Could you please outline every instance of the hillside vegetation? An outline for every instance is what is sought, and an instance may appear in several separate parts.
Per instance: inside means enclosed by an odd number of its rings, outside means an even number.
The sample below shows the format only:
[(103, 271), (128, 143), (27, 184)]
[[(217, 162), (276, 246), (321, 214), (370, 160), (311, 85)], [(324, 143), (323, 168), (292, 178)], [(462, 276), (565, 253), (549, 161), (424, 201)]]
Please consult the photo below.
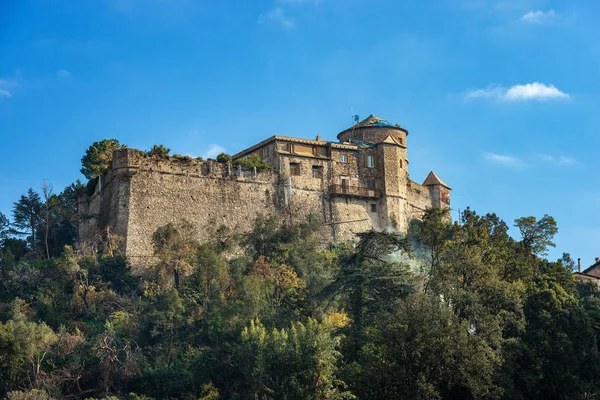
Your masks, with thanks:
[[(77, 244), (77, 196), (87, 188), (78, 181), (57, 194), (45, 182), (40, 194), (31, 189), (14, 204), (11, 220), (0, 212), (0, 396), (12, 399), (289, 399), (596, 399), (600, 390), (598, 344), (600, 328), (600, 295), (595, 287), (576, 284), (569, 254), (554, 262), (544, 258), (558, 229), (552, 216), (518, 218), (514, 223), (520, 234), (516, 239), (508, 234), (508, 225), (494, 214), (480, 215), (467, 208), (457, 221), (451, 222), (447, 210), (432, 208), (412, 223), (407, 235), (371, 231), (359, 234), (355, 242), (325, 246), (317, 240), (323, 227), (318, 216), (283, 221), (275, 216), (257, 216), (251, 231), (243, 234), (221, 225), (194, 226), (185, 220), (159, 227), (152, 236), (154, 255), (142, 261), (147, 267), (134, 275), (126, 258), (119, 253), (119, 239), (108, 230), (92, 245)], [(113, 139), (92, 144), (82, 159), (83, 173), (92, 180), (108, 168), (113, 149), (124, 147)], [(148, 156), (167, 157), (170, 149), (155, 145)], [(195, 241), (200, 228), (213, 238), (208, 244)]]
[[(144, 276), (134, 276), (114, 245), (114, 238), (106, 237), (96, 253), (84, 254), (73, 249), (71, 236), (59, 254), (45, 249), (44, 201), (40, 201), (32, 239), (21, 243), (10, 234), (8, 219), (3, 217), (1, 269), (0, 328), (0, 392), (12, 399), (83, 398), (299, 399), (595, 399), (599, 369), (597, 340), (600, 318), (600, 300), (590, 287), (577, 287), (571, 274), (573, 264), (568, 255), (554, 262), (541, 258), (557, 230), (552, 217), (518, 219), (516, 223), (523, 237), (516, 241), (507, 234), (508, 226), (494, 214), (481, 216), (468, 209), (452, 224), (443, 209), (429, 209), (421, 221), (414, 221), (409, 236), (377, 232), (363, 232), (356, 243), (324, 247), (316, 240), (321, 224), (313, 217), (294, 223), (281, 223), (273, 217), (258, 217), (251, 232), (241, 235), (223, 226), (194, 227), (184, 221), (159, 228), (152, 236), (156, 255)], [(194, 229), (211, 229), (214, 242), (194, 242)], [(66, 224), (57, 217), (48, 230), (55, 239)]]

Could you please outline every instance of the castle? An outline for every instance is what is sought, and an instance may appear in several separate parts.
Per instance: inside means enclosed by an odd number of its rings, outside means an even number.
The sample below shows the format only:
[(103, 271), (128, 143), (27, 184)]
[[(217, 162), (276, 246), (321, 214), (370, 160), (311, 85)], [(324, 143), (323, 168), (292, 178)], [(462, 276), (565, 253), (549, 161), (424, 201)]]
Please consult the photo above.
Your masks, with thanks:
[[(123, 238), (120, 249), (132, 260), (132, 264), (141, 263), (153, 254), (152, 234), (160, 226), (185, 220), (196, 226), (199, 241), (209, 240), (210, 231), (207, 226), (224, 225), (239, 232), (249, 231), (257, 215), (277, 213), (284, 218), (305, 216), (312, 212), (318, 214), (326, 228), (324, 240), (340, 242), (353, 239), (357, 233), (373, 229), (378, 230), (395, 229), (406, 232), (410, 221), (421, 216), (425, 209), (432, 206), (450, 207), (450, 188), (431, 171), (421, 185), (408, 178), (407, 130), (372, 115), (337, 135), (338, 142), (324, 141), (318, 135), (315, 141), (282, 136), (273, 136), (234, 155), (231, 163), (176, 157), (165, 158), (149, 156), (135, 149), (115, 150), (110, 168), (97, 180), (93, 193), (80, 197), (78, 202), (80, 243), (92, 242), (107, 226), (115, 234)], [(250, 156), (257, 157), (272, 168), (261, 172), (255, 168), (236, 165), (236, 161)]]

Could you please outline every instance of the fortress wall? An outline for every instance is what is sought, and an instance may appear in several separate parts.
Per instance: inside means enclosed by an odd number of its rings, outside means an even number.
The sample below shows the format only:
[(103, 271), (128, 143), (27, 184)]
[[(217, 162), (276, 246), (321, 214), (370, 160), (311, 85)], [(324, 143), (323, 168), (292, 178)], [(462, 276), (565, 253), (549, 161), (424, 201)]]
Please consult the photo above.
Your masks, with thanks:
[[(239, 233), (246, 232), (251, 228), (257, 215), (279, 213), (281, 219), (301, 220), (313, 211), (320, 216), (324, 225), (322, 242), (356, 240), (356, 233), (372, 230), (384, 230), (393, 227), (406, 232), (410, 219), (420, 217), (425, 209), (432, 205), (429, 188), (408, 180), (404, 176), (398, 181), (406, 183), (406, 192), (401, 188), (395, 188), (394, 195), (383, 196), (386, 187), (382, 169), (384, 158), (380, 157), (376, 168), (365, 168), (363, 160), (366, 153), (376, 155), (376, 149), (356, 150), (332, 149), (332, 158), (289, 155), (278, 155), (270, 148), (269, 157), (273, 157), (275, 170), (255, 174), (252, 169), (239, 170), (236, 166), (201, 160), (149, 157), (136, 150), (129, 149), (114, 152), (112, 165), (102, 178), (102, 190), (98, 183), (94, 196), (79, 198), (79, 214), (83, 218), (79, 230), (80, 242), (91, 241), (108, 225), (112, 232), (127, 239), (121, 246), (134, 266), (146, 265), (153, 261), (152, 235), (158, 227), (187, 220), (196, 227), (198, 240), (207, 241), (219, 225), (223, 224)], [(349, 176), (351, 185), (366, 186), (367, 180), (375, 178), (382, 195), (376, 198), (336, 195), (330, 192), (331, 185), (340, 185), (340, 174)], [(283, 195), (288, 183), (290, 161), (300, 164), (301, 176), (291, 176), (292, 192), (286, 207)], [(321, 166), (321, 176), (313, 177), (313, 166)], [(341, 153), (348, 155), (348, 163), (338, 162)], [(406, 173), (394, 168), (392, 175)]]
[(362, 232), (368, 231), (372, 229), (381, 230), (385, 229), (385, 222), (381, 213), (375, 212), (370, 212), (370, 204), (377, 204), (377, 210), (381, 210), (383, 201), (382, 198), (377, 199), (335, 196), (332, 200), (332, 205), (334, 212), (334, 219), (330, 226), (332, 230), (335, 230), (335, 239), (342, 242), (356, 240), (356, 234)]
[(174, 162), (169, 163), (144, 157), (131, 161), (136, 167), (136, 172), (131, 176), (129, 210), (129, 228), (127, 234), (127, 255), (132, 258), (132, 264), (145, 264), (144, 260), (151, 258), (153, 253), (152, 236), (156, 229), (171, 222), (176, 224), (184, 220), (193, 224), (197, 232), (198, 241), (208, 241), (213, 230), (210, 226), (218, 227), (222, 224), (239, 232), (248, 231), (252, 226), (257, 214), (269, 214), (275, 212), (277, 183), (276, 175), (270, 171), (259, 173), (255, 177), (251, 171), (243, 171), (242, 176), (236, 176), (238, 171), (235, 165), (231, 167), (232, 175), (228, 177), (228, 166), (223, 164), (206, 162), (185, 164)]
[(408, 202), (408, 206), (407, 213), (406, 217), (409, 223), (412, 218), (420, 217), (426, 209), (432, 207), (432, 199), (430, 196), (430, 192), (429, 187), (424, 186), (417, 183), (413, 181), (409, 181), (407, 186)]
[(97, 241), (106, 227), (110, 226), (111, 233), (120, 237), (120, 247), (126, 252), (126, 238), (128, 223), (129, 184), (128, 157), (128, 151), (117, 151), (113, 157), (113, 162), (111, 166), (98, 180), (92, 196), (81, 196), (78, 200), (78, 213), (80, 217), (79, 230), (78, 234), (80, 243), (85, 246)]

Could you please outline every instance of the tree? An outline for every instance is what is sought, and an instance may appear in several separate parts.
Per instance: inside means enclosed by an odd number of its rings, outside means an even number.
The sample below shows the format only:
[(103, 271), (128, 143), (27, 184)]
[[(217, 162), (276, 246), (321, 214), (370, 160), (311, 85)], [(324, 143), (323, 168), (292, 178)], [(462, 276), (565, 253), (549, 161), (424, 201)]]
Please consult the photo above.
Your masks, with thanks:
[(306, 285), (304, 281), (298, 277), (294, 270), (289, 266), (284, 264), (274, 265), (268, 262), (261, 256), (254, 264), (250, 274), (251, 277), (257, 277), (265, 284), (264, 291), (268, 302), (272, 305), (274, 313), (277, 314), (281, 307), (287, 303), (292, 303), (301, 299)]
[(50, 210), (49, 251), (51, 256), (59, 256), (65, 245), (73, 245), (77, 240), (77, 199), (80, 192), (85, 187), (78, 179), (76, 182), (64, 188), (62, 192), (57, 195), (49, 196)]
[(94, 142), (86, 151), (84, 156), (81, 158), (82, 166), (80, 172), (89, 180), (93, 179), (103, 174), (108, 168), (112, 160), (113, 151), (125, 148), (127, 145), (120, 144), (117, 139), (105, 139), (98, 142)]
[(165, 147), (164, 145), (153, 145), (153, 146), (150, 150), (146, 152), (147, 155), (152, 156), (164, 157), (168, 157), (170, 152), (170, 149)]
[(9, 220), (1, 211), (0, 213), (0, 247), (4, 246), (4, 241), (9, 238), (10, 229), (10, 225), (11, 225)]
[(194, 271), (189, 280), (188, 291), (192, 291), (199, 294), (199, 302), (204, 312), (209, 312), (213, 303), (225, 300), (225, 294), (231, 282), (228, 267), (227, 261), (217, 253), (205, 245), (199, 245), (193, 262), (192, 260)]
[[(16, 227), (29, 233), (31, 233), (30, 240), (31, 251), (35, 253), (36, 249), (35, 239), (36, 241), (36, 233), (41, 217), (41, 213), (42, 203), (39, 195), (30, 188), (29, 188), (26, 195), (22, 195), (19, 201), (14, 203), (13, 210), (13, 220)], [(22, 234), (24, 232), (18, 232)]]
[(382, 315), (368, 332), (368, 341), (359, 354), (359, 363), (353, 371), (356, 393), (360, 398), (413, 400), (446, 399), (492, 399), (500, 397), (501, 389), (494, 383), (494, 375), (501, 359), (482, 339), (470, 333), (468, 323), (460, 321), (448, 306), (444, 305), (438, 296), (420, 293), (411, 295), (399, 303), (397, 309), (386, 315)]
[(257, 319), (244, 329), (241, 335), (241, 343), (235, 354), (235, 358), (244, 377), (243, 398), (278, 399), (353, 399), (353, 395), (345, 389), (345, 384), (336, 375), (336, 361), (342, 357), (338, 350), (339, 338), (332, 336), (333, 327), (326, 321), (322, 323), (309, 318), (306, 324), (295, 322), (287, 329), (268, 331)]
[(44, 323), (29, 322), (19, 309), (19, 304), (22, 300), (17, 299), (13, 305), (16, 310), (12, 319), (4, 324), (0, 323), (0, 371), (4, 371), (0, 375), (5, 384), (9, 384), (19, 378), (20, 374), (25, 374), (29, 376), (35, 388), (42, 371), (42, 365), (53, 344), (57, 341), (57, 337), (53, 330)]
[(545, 255), (548, 247), (555, 247), (553, 239), (558, 230), (556, 222), (553, 217), (544, 214), (544, 217), (538, 221), (535, 217), (532, 216), (519, 218), (515, 220), (515, 225), (520, 231), (522, 238), (521, 242), (527, 251), (537, 255)]
[(221, 152), (223, 153), (218, 154), (216, 160), (217, 162), (226, 163), (231, 163), (232, 161), (232, 157), (228, 154)]
[(380, 312), (394, 309), (398, 300), (404, 297), (413, 291), (412, 276), (407, 264), (404, 262), (406, 255), (410, 253), (410, 243), (408, 239), (398, 234), (370, 231), (359, 235), (361, 239), (354, 252), (340, 261), (340, 268), (333, 280), (321, 293), (321, 297), (331, 299), (342, 295), (342, 305), (348, 312), (353, 321), (350, 338), (353, 343), (352, 347), (356, 350), (361, 346), (364, 338), (364, 331), (377, 317)]
[(560, 261), (552, 263), (547, 261), (542, 263), (541, 271), (529, 285), (525, 309), (527, 328), (520, 342), (515, 343), (511, 352), (507, 353), (505, 369), (512, 378), (511, 392), (506, 394), (511, 398), (536, 398), (553, 400), (579, 398), (589, 387), (590, 382), (596, 384), (600, 366), (595, 336), (590, 320), (579, 300), (571, 274)]
[(184, 221), (178, 229), (171, 223), (164, 226), (160, 227), (153, 233), (152, 240), (154, 247), (154, 253), (160, 260), (157, 266), (158, 278), (164, 283), (168, 283), (163, 280), (169, 276), (172, 276), (174, 285), (176, 289), (180, 288), (182, 278), (190, 275), (193, 271), (193, 263), (198, 243), (192, 239), (193, 235), (193, 229), (191, 225)]
[(450, 238), (451, 232), (451, 228), (448, 209), (434, 207), (426, 210), (421, 221), (416, 220), (412, 222), (411, 230), (411, 234), (418, 239), (420, 249), (424, 249), (426, 254), (427, 261), (425, 271), (426, 281), (424, 289), (426, 293), (430, 288), (432, 280), (434, 282), (439, 274), (440, 265), (444, 247)]
[(269, 170), (272, 168), (270, 165), (263, 162), (258, 154), (252, 154), (252, 155), (244, 157), (239, 158), (233, 161), (234, 165), (239, 165), (247, 167), (256, 167), (258, 172)]
[(53, 187), (44, 180), (42, 187), (42, 193), (44, 200), (44, 242), (46, 253), (47, 259), (50, 259), (50, 252), (48, 239), (49, 235), (51, 220), (51, 211), (52, 207), (51, 202)]

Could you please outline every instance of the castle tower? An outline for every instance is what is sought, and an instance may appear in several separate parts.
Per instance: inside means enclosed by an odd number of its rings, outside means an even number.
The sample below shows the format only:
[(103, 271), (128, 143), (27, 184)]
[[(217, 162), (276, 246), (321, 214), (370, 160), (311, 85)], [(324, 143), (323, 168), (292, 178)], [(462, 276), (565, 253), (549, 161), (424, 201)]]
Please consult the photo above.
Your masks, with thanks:
[(432, 171), (431, 171), (425, 180), (422, 185), (428, 187), (432, 201), (433, 205), (440, 207), (449, 207), (450, 201), (450, 192), (451, 188), (447, 185)]
[(377, 188), (381, 194), (378, 203), (378, 212), (381, 226), (391, 227), (402, 230), (406, 228), (407, 201), (408, 166), (406, 142), (409, 131), (371, 114), (368, 118), (337, 135), (340, 142), (358, 145), (360, 150), (363, 165), (360, 169), (360, 175), (371, 181), (375, 179), (377, 183)]

